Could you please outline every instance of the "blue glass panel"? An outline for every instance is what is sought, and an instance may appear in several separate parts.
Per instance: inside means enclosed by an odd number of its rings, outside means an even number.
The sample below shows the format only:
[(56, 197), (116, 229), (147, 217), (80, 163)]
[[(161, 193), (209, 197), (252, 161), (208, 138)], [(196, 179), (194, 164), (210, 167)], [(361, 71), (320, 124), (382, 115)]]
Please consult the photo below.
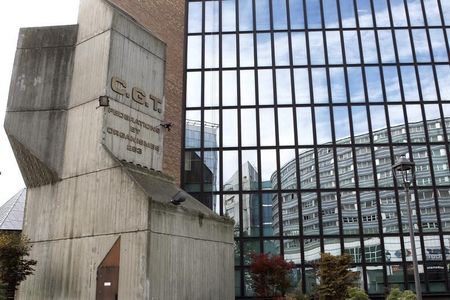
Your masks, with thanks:
[(239, 6), (239, 29), (240, 31), (251, 30), (253, 29), (253, 17), (252, 0), (239, 0), (238, 4)]
[(287, 29), (287, 17), (286, 4), (286, 0), (272, 0), (273, 16), (273, 27), (275, 30), (282, 29)]
[(353, 0), (340, 0), (340, 7), (342, 22), (342, 26), (345, 28), (352, 28), (356, 27), (356, 21), (354, 13), (354, 4)]
[(308, 28), (321, 28), (322, 24), (321, 25), (320, 5), (320, 0), (306, 0), (307, 12)]
[(301, 29), (305, 27), (305, 23), (303, 13), (304, 12), (303, 7), (303, 0), (290, 0), (289, 5), (290, 11), (290, 15), (291, 29)]
[(269, 2), (270, 1), (266, 0), (255, 1), (256, 9), (255, 15), (256, 17), (256, 29), (259, 30), (266, 30), (270, 29), (270, 11)]

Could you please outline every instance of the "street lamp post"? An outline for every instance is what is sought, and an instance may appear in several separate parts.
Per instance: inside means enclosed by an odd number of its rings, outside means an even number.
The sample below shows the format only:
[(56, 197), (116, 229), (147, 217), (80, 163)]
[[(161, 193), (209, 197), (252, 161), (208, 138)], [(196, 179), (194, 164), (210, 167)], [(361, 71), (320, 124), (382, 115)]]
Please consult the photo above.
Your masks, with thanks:
[(402, 179), (402, 184), (405, 190), (405, 200), (407, 205), (408, 215), (409, 232), (411, 244), (411, 251), (413, 262), (414, 275), (416, 294), (418, 300), (422, 300), (422, 297), (420, 281), (417, 257), (415, 244), (414, 231), (412, 217), (412, 211), (410, 201), (410, 193), (409, 189), (414, 179), (415, 171), (415, 163), (402, 156), (396, 162), (392, 167), (395, 179)]

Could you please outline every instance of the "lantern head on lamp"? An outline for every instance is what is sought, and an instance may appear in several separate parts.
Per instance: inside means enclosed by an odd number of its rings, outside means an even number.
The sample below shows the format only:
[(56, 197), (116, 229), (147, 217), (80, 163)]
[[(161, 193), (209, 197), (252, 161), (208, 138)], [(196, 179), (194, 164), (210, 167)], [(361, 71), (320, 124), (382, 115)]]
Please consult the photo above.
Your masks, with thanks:
[(404, 156), (401, 156), (392, 167), (393, 172), (394, 176), (397, 180), (401, 179), (403, 185), (408, 185), (408, 186), (413, 182), (415, 175), (415, 163), (409, 160)]

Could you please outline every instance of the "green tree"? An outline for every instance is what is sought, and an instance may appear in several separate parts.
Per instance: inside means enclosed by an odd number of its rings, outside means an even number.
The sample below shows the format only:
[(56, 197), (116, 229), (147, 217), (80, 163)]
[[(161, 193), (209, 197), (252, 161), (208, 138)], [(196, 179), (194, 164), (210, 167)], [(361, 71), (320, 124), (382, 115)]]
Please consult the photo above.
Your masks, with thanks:
[(408, 290), (403, 291), (403, 292), (398, 288), (392, 288), (386, 300), (416, 300), (416, 296), (412, 291)]
[(294, 262), (287, 262), (280, 256), (274, 256), (264, 253), (251, 255), (252, 259), (250, 267), (252, 282), (252, 286), (254, 289), (256, 296), (267, 298), (280, 296), (284, 296), (287, 290), (291, 287), (290, 272), (294, 266)]
[(342, 300), (346, 299), (347, 293), (349, 288), (353, 287), (358, 277), (358, 273), (349, 270), (352, 259), (350, 255), (346, 254), (339, 256), (334, 256), (328, 253), (321, 253), (321, 257), (319, 262), (318, 275), (320, 283), (317, 288), (319, 299), (324, 300)]
[(30, 250), (30, 246), (27, 238), (19, 234), (13, 233), (0, 233), (0, 280), (6, 287), (7, 295), (7, 299), (14, 299), (14, 293), (20, 282), (24, 280), (27, 276), (32, 274), (34, 270), (33, 266), (35, 266), (37, 261), (24, 258), (29, 255)]

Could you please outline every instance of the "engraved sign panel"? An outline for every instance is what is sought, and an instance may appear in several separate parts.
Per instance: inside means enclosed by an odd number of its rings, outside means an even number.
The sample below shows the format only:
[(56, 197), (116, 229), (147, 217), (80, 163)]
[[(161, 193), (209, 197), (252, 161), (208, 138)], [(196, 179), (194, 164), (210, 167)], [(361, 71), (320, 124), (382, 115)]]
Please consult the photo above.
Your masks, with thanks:
[(150, 169), (161, 170), (162, 166), (162, 149), (163, 133), (160, 127), (160, 121), (157, 119), (131, 108), (116, 101), (112, 100), (108, 107), (104, 107), (103, 143), (108, 149), (113, 154), (119, 159), (149, 168)]
[(139, 35), (130, 33), (125, 36), (112, 30), (108, 69), (108, 77), (106, 85), (106, 95), (109, 99), (109, 106), (104, 107), (103, 144), (112, 154), (120, 160), (124, 160), (151, 169), (162, 170), (162, 151), (164, 130), (160, 127), (163, 121), (164, 109), (163, 95), (164, 91), (164, 54), (155, 40), (153, 44), (151, 39), (139, 39)]

